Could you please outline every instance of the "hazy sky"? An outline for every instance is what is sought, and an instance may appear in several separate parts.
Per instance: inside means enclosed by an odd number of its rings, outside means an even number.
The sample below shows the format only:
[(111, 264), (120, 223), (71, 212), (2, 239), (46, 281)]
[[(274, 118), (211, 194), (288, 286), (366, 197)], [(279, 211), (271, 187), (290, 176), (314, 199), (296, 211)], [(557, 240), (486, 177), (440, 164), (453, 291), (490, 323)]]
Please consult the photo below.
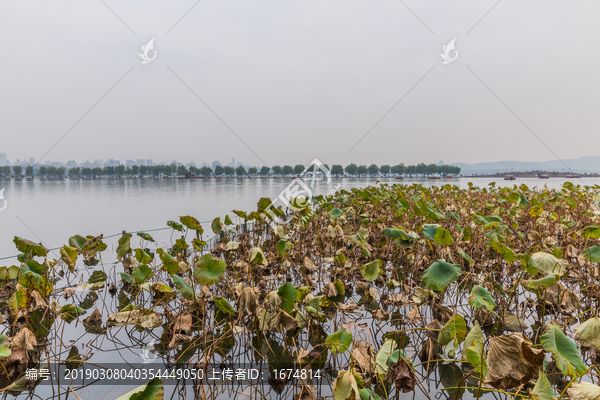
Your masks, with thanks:
[[(598, 98), (600, 62), (598, 47), (600, 3), (596, 1), (500, 0), (457, 1), (366, 0), (206, 0), (157, 1), (153, 0), (27, 1), (5, 0), (0, 2), (0, 152), (6, 152), (10, 161), (25, 157), (40, 158), (83, 117), (82, 121), (47, 155), (47, 159), (79, 162), (101, 158), (194, 161), (229, 161), (232, 156), (248, 165), (309, 163), (314, 157), (328, 163), (375, 163), (379, 164), (519, 160), (542, 161), (556, 158), (522, 122), (526, 124), (562, 159), (598, 154), (600, 146)], [(155, 37), (156, 61), (142, 66), (139, 54), (142, 45)], [(456, 37), (457, 61), (442, 65), (442, 46)], [(406, 96), (352, 151), (347, 152), (401, 97)], [(250, 150), (218, 119), (222, 119), (248, 146)]]

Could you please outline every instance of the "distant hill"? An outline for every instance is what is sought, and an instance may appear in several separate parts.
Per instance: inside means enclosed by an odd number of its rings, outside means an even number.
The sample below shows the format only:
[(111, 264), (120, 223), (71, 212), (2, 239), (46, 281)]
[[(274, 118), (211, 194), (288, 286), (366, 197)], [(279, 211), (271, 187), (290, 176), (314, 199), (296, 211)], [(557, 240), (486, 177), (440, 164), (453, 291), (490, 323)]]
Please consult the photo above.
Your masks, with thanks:
[[(515, 171), (531, 171), (535, 170), (553, 172), (570, 172), (560, 160), (551, 160), (553, 161), (537, 162), (509, 161), (487, 162), (470, 164), (464, 163), (455, 163), (450, 165), (461, 167), (461, 174), (471, 174), (482, 173), (487, 174), (508, 172)], [(600, 173), (600, 156), (588, 156), (574, 159), (565, 159), (564, 161), (570, 168), (573, 172), (582, 173)]]

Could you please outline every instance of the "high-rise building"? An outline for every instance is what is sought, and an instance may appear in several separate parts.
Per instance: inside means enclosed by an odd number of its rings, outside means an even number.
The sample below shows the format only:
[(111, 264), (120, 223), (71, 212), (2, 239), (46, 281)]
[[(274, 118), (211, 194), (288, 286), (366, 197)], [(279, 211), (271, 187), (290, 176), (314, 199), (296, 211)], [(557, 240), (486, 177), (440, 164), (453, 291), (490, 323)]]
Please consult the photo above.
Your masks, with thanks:
[(237, 167), (236, 166), (236, 163), (235, 158), (232, 158), (232, 160), (230, 164), (228, 165), (233, 168)]
[(0, 153), (0, 166), (6, 166), (7, 164), (6, 153)]
[(29, 165), (33, 166), (34, 164), (35, 166), (35, 158), (29, 158)]
[(148, 165), (146, 164), (147, 160), (143, 159), (136, 159), (136, 165), (141, 166)]
[(154, 165), (152, 160), (150, 159), (149, 158), (146, 162), (147, 167), (148, 166), (152, 166)]
[(107, 165), (112, 167), (113, 166), (115, 167), (120, 165), (121, 164), (120, 161), (112, 159), (111, 157), (108, 161)]
[(137, 164), (136, 163), (136, 162), (132, 160), (128, 160), (130, 159), (126, 160), (126, 164), (125, 162), (126, 167), (131, 167)]
[(220, 165), (222, 164), (218, 161), (213, 161), (212, 166), (213, 171), (214, 171), (216, 166), (219, 165)]
[(76, 164), (75, 160), (71, 160), (67, 162), (66, 167), (69, 168), (73, 168), (77, 167), (77, 162)]

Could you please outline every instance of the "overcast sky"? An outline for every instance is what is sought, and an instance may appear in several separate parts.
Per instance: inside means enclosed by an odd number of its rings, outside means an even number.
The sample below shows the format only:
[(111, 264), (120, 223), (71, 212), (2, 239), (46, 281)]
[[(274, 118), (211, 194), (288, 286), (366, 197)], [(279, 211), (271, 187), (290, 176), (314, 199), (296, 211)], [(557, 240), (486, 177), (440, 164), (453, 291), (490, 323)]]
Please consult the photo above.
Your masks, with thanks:
[[(544, 161), (560, 157), (565, 159), (598, 154), (600, 52), (598, 47), (600, 3), (596, 1), (498, 0), (459, 1), (367, 0), (201, 0), (157, 1), (151, 0), (27, 1), (6, 0), (0, 1), (0, 150), (11, 159), (35, 157), (37, 161), (72, 128), (70, 132), (45, 158), (49, 160), (137, 159), (228, 162), (233, 157), (250, 165), (305, 164), (316, 158), (326, 163), (397, 164), (510, 160)], [(154, 37), (157, 59), (144, 66), (138, 54), (144, 44)], [(442, 65), (442, 46), (456, 37), (457, 61)], [(351, 147), (403, 98), (355, 148)]]

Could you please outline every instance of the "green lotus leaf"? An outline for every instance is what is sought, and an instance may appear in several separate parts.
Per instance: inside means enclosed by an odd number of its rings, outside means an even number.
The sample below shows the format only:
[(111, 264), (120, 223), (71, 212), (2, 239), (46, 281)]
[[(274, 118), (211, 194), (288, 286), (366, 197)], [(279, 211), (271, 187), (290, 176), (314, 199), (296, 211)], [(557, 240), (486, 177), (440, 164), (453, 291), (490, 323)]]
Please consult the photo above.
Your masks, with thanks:
[(327, 336), (325, 344), (333, 354), (339, 354), (344, 352), (348, 350), (351, 344), (352, 340), (352, 333), (348, 332), (343, 328)]
[(187, 300), (192, 301), (197, 301), (197, 296), (192, 286), (181, 277), (175, 274), (171, 275), (176, 288), (181, 295)]
[(154, 276), (154, 272), (151, 267), (148, 266), (148, 265), (142, 264), (132, 270), (132, 274), (134, 278), (135, 281), (139, 284), (146, 282), (149, 279)]
[(203, 228), (200, 223), (197, 219), (191, 216), (181, 216), (180, 219), (181, 223), (187, 227), (188, 229), (197, 231), (199, 234), (203, 234)]
[(587, 368), (581, 359), (579, 350), (576, 344), (561, 331), (560, 327), (552, 323), (547, 323), (543, 334), (540, 339), (541, 344), (546, 351), (550, 352), (558, 367), (564, 375), (575, 377), (585, 372)]
[(381, 267), (382, 265), (382, 261), (378, 259), (364, 265), (360, 268), (360, 272), (365, 279), (370, 282), (375, 280), (383, 271)]
[(296, 289), (291, 282), (287, 282), (278, 289), (277, 293), (281, 300), (280, 308), (289, 314), (293, 310), (294, 304), (296, 297)]
[(467, 328), (465, 319), (460, 315), (457, 314), (452, 317), (443, 327), (438, 336), (438, 341), (441, 346), (445, 346), (449, 344), (452, 340), (456, 340), (456, 344), (460, 344), (464, 341), (467, 334)]
[(436, 291), (444, 291), (446, 287), (457, 279), (462, 273), (461, 267), (458, 265), (449, 263), (442, 260), (437, 260), (428, 267), (424, 274), (422, 279), (424, 284), (430, 289)]
[(454, 240), (449, 230), (442, 228), (444, 227), (439, 227), (434, 235), (434, 238), (435, 242), (442, 246), (448, 246), (454, 243)]
[(196, 262), (193, 275), (197, 282), (203, 285), (209, 286), (218, 282), (225, 270), (227, 265), (222, 259), (216, 258), (209, 254), (203, 256)]
[(496, 306), (494, 299), (486, 288), (477, 284), (473, 288), (469, 297), (469, 305), (477, 309), (486, 308), (488, 311), (494, 309)]

